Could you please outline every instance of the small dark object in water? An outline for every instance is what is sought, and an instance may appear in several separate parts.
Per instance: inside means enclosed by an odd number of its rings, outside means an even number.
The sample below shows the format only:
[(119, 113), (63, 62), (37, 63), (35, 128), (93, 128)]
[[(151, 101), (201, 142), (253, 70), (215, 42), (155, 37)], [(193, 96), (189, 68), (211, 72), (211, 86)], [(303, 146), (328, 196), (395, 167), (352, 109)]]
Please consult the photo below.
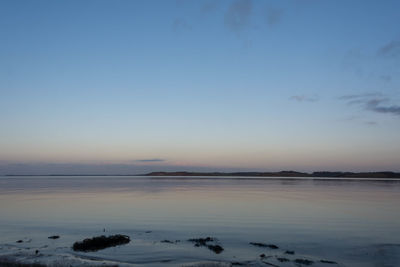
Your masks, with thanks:
[(248, 243), (254, 246), (263, 247), (267, 247), (271, 249), (278, 249), (279, 247), (275, 245), (271, 244), (267, 244), (255, 242), (252, 242)]
[(219, 245), (208, 245), (207, 247), (208, 249), (213, 251), (214, 253), (219, 254), (224, 250), (223, 247), (222, 247)]
[(289, 259), (281, 257), (278, 257), (277, 260), (281, 262), (286, 262), (291, 261)]
[(125, 235), (123, 235), (117, 234), (119, 235), (114, 235), (106, 237), (105, 235), (86, 239), (80, 242), (75, 242), (72, 247), (74, 251), (81, 251), (85, 252), (92, 251), (96, 251), (110, 247), (126, 244), (130, 242), (130, 237)]
[(286, 250), (285, 253), (285, 254), (294, 255), (295, 253), (295, 251)]
[(310, 260), (304, 259), (296, 259), (295, 262), (301, 264), (308, 265), (312, 265), (314, 262)]
[(231, 265), (234, 266), (242, 266), (247, 265), (247, 263), (235, 262), (231, 262)]
[(39, 250), (36, 250), (35, 252), (36, 256), (39, 252)]
[(57, 235), (52, 235), (54, 236), (49, 236), (48, 239), (58, 239), (61, 237)]
[(324, 260), (320, 260), (321, 263), (332, 264), (338, 264), (338, 263), (334, 261)]
[(159, 242), (164, 243), (170, 243), (172, 244), (175, 243), (169, 240), (163, 240)]
[(266, 255), (264, 253), (259, 256), (262, 258), (264, 258)]
[(216, 239), (211, 237), (207, 237), (205, 238), (197, 238), (189, 239), (188, 241), (195, 243), (195, 246), (198, 247), (204, 246), (208, 248), (210, 250), (217, 254), (221, 253), (224, 249), (219, 245), (215, 245), (207, 244), (210, 242), (214, 242), (218, 240)]
[(16, 241), (16, 243), (22, 243), (23, 241), (24, 240), (20, 240)]
[(195, 246), (206, 246), (207, 244), (205, 243), (210, 242), (216, 241), (215, 240), (215, 239), (211, 237), (207, 237), (205, 238), (198, 238), (190, 239), (187, 241), (194, 242), (195, 244)]
[(145, 231), (145, 233), (152, 233), (152, 231)]

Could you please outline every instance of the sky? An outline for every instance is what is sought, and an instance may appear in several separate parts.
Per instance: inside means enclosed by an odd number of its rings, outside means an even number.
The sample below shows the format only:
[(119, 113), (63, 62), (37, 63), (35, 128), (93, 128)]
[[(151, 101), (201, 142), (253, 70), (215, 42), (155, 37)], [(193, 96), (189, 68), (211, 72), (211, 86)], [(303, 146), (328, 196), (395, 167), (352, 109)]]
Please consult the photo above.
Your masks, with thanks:
[(160, 170), (219, 171), (255, 170), (260, 171), (296, 170), (301, 171), (341, 170), (346, 171), (400, 171), (400, 1), (339, 0), (335, 1), (304, 0), (282, 1), (265, 0), (201, 1), (178, 0), (142, 1), (86, 1), (2, 0), (0, 4), (0, 174), (134, 174)]

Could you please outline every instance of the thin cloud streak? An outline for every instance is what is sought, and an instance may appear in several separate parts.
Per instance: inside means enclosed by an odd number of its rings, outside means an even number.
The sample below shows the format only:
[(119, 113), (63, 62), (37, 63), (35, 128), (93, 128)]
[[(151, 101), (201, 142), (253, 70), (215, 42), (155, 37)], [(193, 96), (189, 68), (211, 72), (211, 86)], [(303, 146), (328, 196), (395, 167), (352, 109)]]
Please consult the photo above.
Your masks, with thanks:
[(293, 95), (295, 96), (292, 96), (288, 99), (300, 102), (315, 102), (319, 100), (320, 99), (316, 96), (297, 95)]
[(143, 162), (141, 163), (145, 162), (149, 163), (150, 162), (163, 162), (167, 161), (165, 159), (155, 158), (153, 159), (139, 159), (134, 161), (137, 162)]
[(344, 95), (339, 97), (340, 100), (346, 100), (359, 99), (373, 97), (379, 97), (383, 95), (379, 93), (366, 93), (364, 94), (356, 94)]

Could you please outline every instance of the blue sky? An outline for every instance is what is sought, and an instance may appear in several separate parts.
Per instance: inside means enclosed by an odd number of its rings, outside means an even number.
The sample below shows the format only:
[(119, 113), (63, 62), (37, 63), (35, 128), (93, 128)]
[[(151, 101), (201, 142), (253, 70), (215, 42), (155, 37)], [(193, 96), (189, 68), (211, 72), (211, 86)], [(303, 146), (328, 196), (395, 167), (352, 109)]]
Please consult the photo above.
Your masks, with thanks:
[(270, 170), (293, 169), (306, 171), (317, 170), (400, 170), (400, 1), (319, 1), (315, 0), (273, 1), (240, 0), (227, 1), (0, 1), (0, 173), (23, 171), (41, 173), (80, 170), (86, 172), (103, 172), (104, 168), (119, 172), (135, 173), (150, 170)]

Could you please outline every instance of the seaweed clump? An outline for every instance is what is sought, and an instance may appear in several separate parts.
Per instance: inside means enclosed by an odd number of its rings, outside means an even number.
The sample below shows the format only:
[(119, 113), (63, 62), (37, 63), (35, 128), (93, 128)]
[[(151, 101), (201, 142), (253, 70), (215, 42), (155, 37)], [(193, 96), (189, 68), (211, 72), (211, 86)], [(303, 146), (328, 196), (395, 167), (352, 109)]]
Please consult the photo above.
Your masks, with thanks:
[(130, 242), (130, 238), (129, 236), (123, 235), (117, 234), (119, 235), (114, 235), (106, 237), (104, 235), (96, 237), (85, 239), (84, 240), (79, 242), (75, 242), (72, 247), (74, 251), (84, 251), (82, 252), (96, 251), (110, 247), (126, 244)]
[(337, 262), (328, 260), (320, 260), (321, 263), (332, 264), (339, 264)]
[(210, 250), (217, 254), (220, 254), (224, 249), (223, 247), (217, 244), (213, 245), (214, 244), (209, 244), (210, 242), (214, 242), (218, 241), (214, 238), (210, 237), (205, 237), (207, 238), (196, 238), (190, 239), (187, 241), (195, 243), (196, 248), (197, 247), (200, 247), (204, 246), (208, 248)]

